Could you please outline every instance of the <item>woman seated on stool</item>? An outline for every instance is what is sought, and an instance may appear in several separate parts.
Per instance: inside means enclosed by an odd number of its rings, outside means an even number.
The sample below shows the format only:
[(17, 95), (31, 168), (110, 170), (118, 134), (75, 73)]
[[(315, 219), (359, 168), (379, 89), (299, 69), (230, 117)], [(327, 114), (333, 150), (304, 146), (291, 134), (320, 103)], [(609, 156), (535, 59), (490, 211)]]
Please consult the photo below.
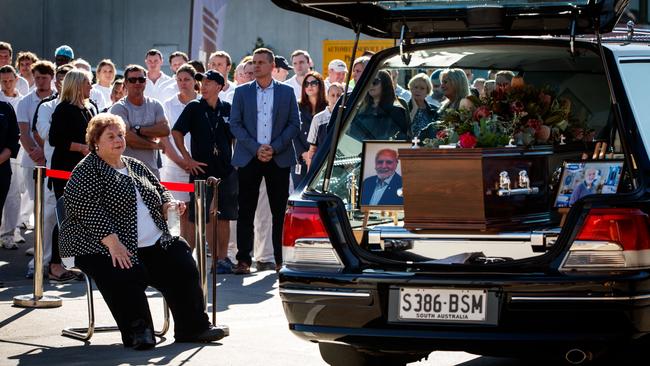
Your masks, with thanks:
[(153, 326), (145, 291), (149, 285), (159, 290), (167, 301), (174, 317), (176, 342), (207, 342), (219, 340), (226, 335), (224, 330), (211, 325), (204, 311), (203, 293), (199, 285), (199, 274), (187, 243), (183, 238), (170, 236), (165, 219), (167, 209), (173, 201), (179, 205), (181, 215), (186, 208), (183, 202), (173, 200), (172, 196), (144, 164), (137, 160), (122, 155), (125, 149), (125, 125), (120, 117), (104, 113), (91, 118), (86, 133), (86, 141), (90, 152), (74, 169), (64, 191), (65, 204), (68, 216), (62, 223), (60, 231), (60, 250), (63, 257), (75, 256), (76, 265), (94, 280), (118, 325), (124, 345), (136, 349), (148, 349), (154, 347)]

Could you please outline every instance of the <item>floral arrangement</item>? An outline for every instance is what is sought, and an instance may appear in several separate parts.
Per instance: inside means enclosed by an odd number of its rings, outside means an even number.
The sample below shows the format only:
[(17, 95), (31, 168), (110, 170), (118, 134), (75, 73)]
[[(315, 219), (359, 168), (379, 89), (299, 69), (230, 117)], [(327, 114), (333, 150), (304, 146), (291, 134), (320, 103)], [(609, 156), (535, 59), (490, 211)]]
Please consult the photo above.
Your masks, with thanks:
[(595, 132), (587, 128), (586, 124), (571, 116), (571, 100), (558, 98), (548, 87), (537, 88), (531, 85), (525, 85), (522, 78), (514, 78), (511, 88), (494, 90), (487, 98), (467, 97), (474, 104), (472, 109), (449, 110), (444, 113), (441, 121), (435, 122), (437, 131), (435, 136), (422, 136), (423, 146), (432, 147), (454, 144), (462, 148), (512, 146), (512, 145), (527, 146), (538, 144), (552, 144), (567, 141), (592, 141)]

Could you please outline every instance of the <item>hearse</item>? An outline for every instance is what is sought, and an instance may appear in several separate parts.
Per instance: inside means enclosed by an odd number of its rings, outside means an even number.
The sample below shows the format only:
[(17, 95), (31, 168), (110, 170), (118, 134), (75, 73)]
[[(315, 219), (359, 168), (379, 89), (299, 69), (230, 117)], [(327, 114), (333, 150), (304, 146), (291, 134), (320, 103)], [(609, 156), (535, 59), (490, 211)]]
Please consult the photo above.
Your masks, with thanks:
[[(642, 347), (650, 332), (650, 196), (648, 192), (650, 133), (650, 46), (648, 34), (630, 24), (615, 28), (629, 2), (624, 0), (526, 1), (405, 1), (273, 0), (277, 6), (351, 28), (357, 34), (396, 39), (396, 46), (373, 55), (357, 83), (341, 100), (329, 124), (326, 141), (319, 147), (307, 177), (290, 198), (286, 212), (283, 237), (284, 266), (280, 272), (280, 293), (289, 328), (299, 337), (318, 344), (323, 359), (331, 365), (404, 364), (421, 360), (435, 350), (459, 350), (484, 355), (552, 357), (569, 364), (586, 363), (624, 347), (637, 346), (634, 350), (648, 359), (650, 353)], [(498, 110), (493, 91), (485, 105), (491, 120), (513, 127), (511, 136), (497, 136), (494, 146), (469, 145), (446, 134), (426, 138), (385, 136), (360, 138), (356, 132), (370, 92), (385, 71), (397, 70), (403, 87), (411, 76), (440, 69), (474, 70), (475, 75), (504, 70), (516, 75), (508, 90), (532, 91), (540, 99), (512, 105), (509, 111)], [(380, 172), (378, 164), (392, 157), (400, 160), (395, 173), (404, 184), (393, 193), (401, 200), (384, 204), (372, 196), (383, 192), (364, 183)], [(442, 131), (473, 117), (459, 115), (460, 120), (432, 121)], [(375, 126), (381, 131), (390, 120), (381, 118)], [(479, 136), (483, 121), (468, 132)], [(397, 152), (384, 159), (378, 157), (387, 149)], [(539, 138), (540, 125), (549, 133)]]

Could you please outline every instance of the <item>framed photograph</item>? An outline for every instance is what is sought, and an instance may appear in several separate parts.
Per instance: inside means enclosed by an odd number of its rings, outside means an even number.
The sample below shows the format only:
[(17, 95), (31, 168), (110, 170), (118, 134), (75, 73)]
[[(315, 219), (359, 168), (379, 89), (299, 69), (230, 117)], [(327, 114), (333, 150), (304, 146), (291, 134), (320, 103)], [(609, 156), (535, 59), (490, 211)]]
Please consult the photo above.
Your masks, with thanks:
[(361, 168), (360, 174), (361, 178), (359, 187), (360, 191), (360, 207), (368, 209), (386, 209), (384, 210), (396, 209), (401, 210), (403, 206), (402, 187), (402, 174), (401, 165), (399, 160), (398, 149), (403, 148), (409, 148), (413, 145), (409, 142), (399, 141), (373, 141), (363, 141)]
[(623, 169), (623, 160), (598, 160), (596, 161), (565, 161), (562, 172), (554, 204), (555, 208), (566, 208), (570, 207), (578, 200), (587, 195), (594, 194), (613, 194), (617, 192)]

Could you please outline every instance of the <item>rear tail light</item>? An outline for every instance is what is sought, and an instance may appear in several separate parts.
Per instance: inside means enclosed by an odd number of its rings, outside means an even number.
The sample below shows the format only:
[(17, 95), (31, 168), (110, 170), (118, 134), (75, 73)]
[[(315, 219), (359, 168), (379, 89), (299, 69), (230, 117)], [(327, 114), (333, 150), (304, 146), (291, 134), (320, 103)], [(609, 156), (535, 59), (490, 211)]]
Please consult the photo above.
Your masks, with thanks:
[(639, 209), (631, 208), (609, 208), (605, 209), (591, 209), (588, 214), (583, 225), (571, 246), (562, 266), (562, 270), (590, 271), (599, 270), (634, 269), (650, 267), (650, 234), (648, 228), (648, 215)]
[(317, 207), (303, 207), (289, 206), (285, 214), (283, 233), (283, 260), (285, 264), (322, 266), (335, 267), (343, 267), (342, 263), (335, 249), (333, 248)]

